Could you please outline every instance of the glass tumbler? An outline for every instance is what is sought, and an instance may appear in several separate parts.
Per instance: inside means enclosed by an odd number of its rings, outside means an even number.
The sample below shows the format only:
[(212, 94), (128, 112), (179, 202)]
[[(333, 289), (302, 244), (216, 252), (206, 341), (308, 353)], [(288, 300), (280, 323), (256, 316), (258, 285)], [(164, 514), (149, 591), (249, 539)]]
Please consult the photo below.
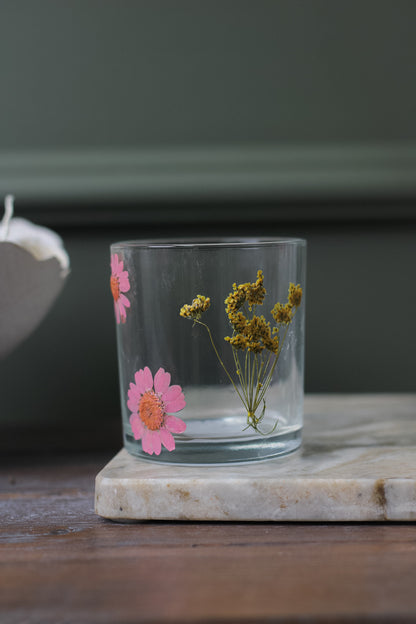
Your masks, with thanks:
[(272, 239), (172, 240), (125, 241), (111, 245), (111, 283), (116, 323), (123, 434), (125, 448), (133, 455), (151, 461), (187, 465), (243, 463), (264, 460), (293, 452), (300, 446), (303, 418), (304, 340), (306, 257), (306, 241), (295, 238)]

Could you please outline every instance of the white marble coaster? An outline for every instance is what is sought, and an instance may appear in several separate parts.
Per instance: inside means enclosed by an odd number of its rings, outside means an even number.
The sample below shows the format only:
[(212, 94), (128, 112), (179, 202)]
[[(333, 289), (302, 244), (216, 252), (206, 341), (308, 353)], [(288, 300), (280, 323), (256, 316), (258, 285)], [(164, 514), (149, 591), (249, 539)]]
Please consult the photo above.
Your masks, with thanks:
[(182, 467), (158, 464), (134, 458), (124, 450), (120, 451), (96, 477), (95, 510), (100, 516), (121, 522), (139, 520), (286, 521), (416, 521), (416, 395), (311, 395), (305, 399), (305, 424), (302, 449), (292, 456), (250, 465), (232, 465), (224, 467)]

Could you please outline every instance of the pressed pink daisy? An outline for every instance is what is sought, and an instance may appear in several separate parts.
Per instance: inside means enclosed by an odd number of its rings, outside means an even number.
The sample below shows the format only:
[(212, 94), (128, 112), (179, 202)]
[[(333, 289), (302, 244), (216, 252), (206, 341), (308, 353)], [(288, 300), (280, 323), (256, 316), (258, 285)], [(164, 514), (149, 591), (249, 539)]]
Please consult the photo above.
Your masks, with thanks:
[(117, 324), (126, 322), (126, 308), (130, 308), (130, 302), (126, 296), (122, 293), (128, 292), (130, 288), (129, 278), (127, 270), (123, 270), (123, 261), (119, 259), (117, 254), (111, 254), (111, 271), (110, 286), (114, 301), (114, 307)]
[(170, 385), (171, 375), (160, 367), (153, 378), (150, 368), (146, 367), (135, 373), (135, 383), (130, 383), (127, 405), (132, 414), (129, 418), (134, 438), (141, 441), (143, 451), (149, 454), (160, 455), (162, 444), (169, 451), (175, 450), (175, 443), (172, 433), (181, 433), (187, 428), (183, 420), (170, 414), (182, 410), (186, 404), (180, 385)]

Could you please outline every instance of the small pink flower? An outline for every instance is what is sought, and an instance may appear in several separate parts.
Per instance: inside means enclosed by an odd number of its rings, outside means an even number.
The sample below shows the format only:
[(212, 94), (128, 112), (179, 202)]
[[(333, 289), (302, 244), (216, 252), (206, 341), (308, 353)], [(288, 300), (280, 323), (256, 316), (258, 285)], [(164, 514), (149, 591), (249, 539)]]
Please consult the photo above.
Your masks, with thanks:
[(110, 286), (114, 301), (114, 309), (117, 323), (125, 323), (126, 319), (126, 308), (130, 308), (130, 302), (123, 293), (128, 292), (130, 289), (129, 279), (127, 270), (123, 270), (123, 261), (119, 259), (117, 254), (111, 254), (111, 271)]
[(162, 444), (169, 451), (175, 450), (175, 443), (172, 433), (182, 433), (187, 428), (183, 420), (170, 414), (182, 410), (186, 404), (180, 385), (170, 385), (171, 375), (160, 367), (153, 378), (150, 368), (146, 367), (135, 373), (135, 383), (130, 383), (127, 405), (132, 414), (129, 419), (135, 440), (141, 440), (143, 452), (160, 455)]

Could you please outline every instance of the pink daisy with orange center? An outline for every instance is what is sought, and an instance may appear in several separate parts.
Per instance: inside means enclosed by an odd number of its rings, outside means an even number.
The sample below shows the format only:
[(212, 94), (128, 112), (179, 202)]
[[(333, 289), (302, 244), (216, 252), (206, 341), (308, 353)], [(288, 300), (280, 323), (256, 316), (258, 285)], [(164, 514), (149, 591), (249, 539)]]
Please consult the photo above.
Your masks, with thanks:
[(130, 289), (128, 271), (124, 269), (124, 265), (123, 261), (119, 259), (117, 254), (111, 254), (111, 269), (110, 286), (114, 301), (114, 306), (116, 321), (119, 325), (120, 322), (125, 323), (126, 319), (126, 308), (130, 308), (130, 301), (123, 293), (128, 292)]
[(151, 455), (154, 453), (158, 456), (161, 452), (162, 445), (169, 451), (175, 450), (175, 441), (172, 433), (183, 433), (186, 428), (185, 422), (172, 414), (182, 410), (186, 404), (180, 385), (170, 385), (171, 375), (161, 368), (155, 373), (154, 380), (150, 368), (146, 367), (135, 373), (135, 383), (130, 383), (127, 405), (132, 414), (129, 419), (134, 438), (141, 441), (143, 451)]

